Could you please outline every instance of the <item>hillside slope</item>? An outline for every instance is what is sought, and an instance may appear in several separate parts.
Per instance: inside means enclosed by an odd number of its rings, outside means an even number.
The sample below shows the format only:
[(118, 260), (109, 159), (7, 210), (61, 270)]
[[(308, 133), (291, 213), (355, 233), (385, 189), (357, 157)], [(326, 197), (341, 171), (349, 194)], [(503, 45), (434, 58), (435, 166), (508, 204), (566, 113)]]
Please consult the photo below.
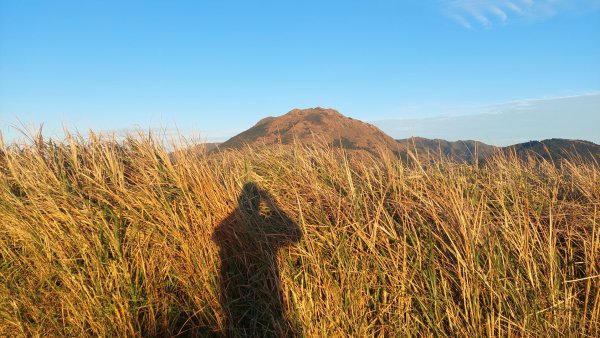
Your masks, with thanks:
[(219, 145), (220, 149), (242, 148), (247, 145), (255, 147), (276, 144), (292, 144), (296, 142), (303, 144), (314, 144), (323, 143), (332, 145), (336, 147), (343, 147), (349, 149), (359, 149), (373, 151), (379, 148), (387, 148), (397, 151), (398, 145), (396, 141), (376, 127), (370, 124), (344, 116), (335, 110), (317, 107), (308, 109), (295, 109), (280, 117), (268, 117), (259, 121), (256, 125)]

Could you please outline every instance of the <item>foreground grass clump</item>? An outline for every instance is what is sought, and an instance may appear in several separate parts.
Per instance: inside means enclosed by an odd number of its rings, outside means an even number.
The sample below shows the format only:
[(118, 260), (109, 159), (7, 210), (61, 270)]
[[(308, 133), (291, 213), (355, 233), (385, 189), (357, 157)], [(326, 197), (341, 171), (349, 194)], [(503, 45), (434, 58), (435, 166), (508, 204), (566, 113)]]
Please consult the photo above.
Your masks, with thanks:
[[(480, 167), (444, 161), (427, 165), (403, 164), (383, 150), (379, 155), (345, 152), (329, 148), (276, 147), (260, 151), (244, 150), (209, 155), (200, 151), (168, 151), (149, 138), (137, 137), (117, 142), (92, 136), (85, 138), (70, 136), (62, 144), (37, 139), (27, 146), (0, 145), (0, 336), (130, 336), (293, 335), (311, 337), (344, 336), (600, 336), (600, 169), (597, 164), (564, 163), (560, 166), (500, 156)], [(240, 300), (225, 293), (237, 275), (239, 285), (273, 293), (246, 292), (244, 321), (236, 321), (235, 304)], [(271, 230), (278, 217), (297, 227), (297, 232), (288, 240)], [(260, 195), (260, 205), (247, 202)], [(233, 229), (225, 236), (218, 232)]]

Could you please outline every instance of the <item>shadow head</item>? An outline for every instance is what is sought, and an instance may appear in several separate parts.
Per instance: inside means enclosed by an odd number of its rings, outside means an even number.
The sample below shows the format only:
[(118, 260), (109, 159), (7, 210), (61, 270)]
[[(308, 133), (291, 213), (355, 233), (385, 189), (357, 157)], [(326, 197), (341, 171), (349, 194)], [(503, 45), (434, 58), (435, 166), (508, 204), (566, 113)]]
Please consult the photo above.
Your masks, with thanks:
[(258, 187), (255, 183), (249, 182), (244, 185), (238, 198), (238, 206), (240, 211), (252, 229), (247, 229), (252, 231), (260, 233), (261, 237), (266, 238), (270, 244), (278, 247), (298, 243), (302, 237), (302, 231), (296, 222), (289, 217), (284, 211), (280, 210), (274, 202), (270, 194)]

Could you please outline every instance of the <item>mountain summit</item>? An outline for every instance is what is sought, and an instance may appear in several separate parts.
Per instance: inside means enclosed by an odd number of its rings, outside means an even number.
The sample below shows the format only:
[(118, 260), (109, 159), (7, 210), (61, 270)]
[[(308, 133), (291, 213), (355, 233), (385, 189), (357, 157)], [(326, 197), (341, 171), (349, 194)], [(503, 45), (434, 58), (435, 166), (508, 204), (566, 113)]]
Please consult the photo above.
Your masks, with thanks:
[(324, 143), (339, 147), (351, 149), (362, 149), (372, 151), (382, 147), (396, 150), (399, 144), (392, 138), (373, 125), (344, 116), (336, 110), (317, 107), (308, 109), (295, 109), (282, 116), (265, 118), (249, 129), (237, 135), (220, 145), (219, 149), (239, 148), (246, 145), (257, 146), (276, 144), (291, 144), (295, 142), (303, 144), (311, 144)]

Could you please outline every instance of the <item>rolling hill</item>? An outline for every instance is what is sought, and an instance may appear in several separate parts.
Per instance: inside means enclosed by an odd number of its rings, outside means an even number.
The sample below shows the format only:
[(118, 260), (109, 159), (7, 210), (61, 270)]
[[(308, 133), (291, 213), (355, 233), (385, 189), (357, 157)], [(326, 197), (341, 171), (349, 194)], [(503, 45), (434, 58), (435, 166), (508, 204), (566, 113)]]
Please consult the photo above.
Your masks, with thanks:
[(563, 159), (588, 162), (589, 161), (596, 162), (600, 162), (600, 146), (592, 142), (580, 140), (573, 140), (553, 138), (541, 141), (531, 141), (513, 145), (502, 148), (502, 152), (509, 154), (513, 154), (522, 159), (530, 158), (551, 161), (557, 164)]
[(357, 149), (373, 151), (379, 148), (387, 148), (394, 151), (398, 149), (398, 143), (392, 138), (373, 125), (344, 116), (335, 110), (318, 107), (307, 109), (295, 109), (282, 116), (264, 118), (249, 129), (231, 138), (219, 146), (219, 150), (240, 148), (247, 145), (257, 147), (275, 144), (291, 144), (295, 142), (303, 144), (327, 144), (337, 147), (343, 147), (349, 149)]

